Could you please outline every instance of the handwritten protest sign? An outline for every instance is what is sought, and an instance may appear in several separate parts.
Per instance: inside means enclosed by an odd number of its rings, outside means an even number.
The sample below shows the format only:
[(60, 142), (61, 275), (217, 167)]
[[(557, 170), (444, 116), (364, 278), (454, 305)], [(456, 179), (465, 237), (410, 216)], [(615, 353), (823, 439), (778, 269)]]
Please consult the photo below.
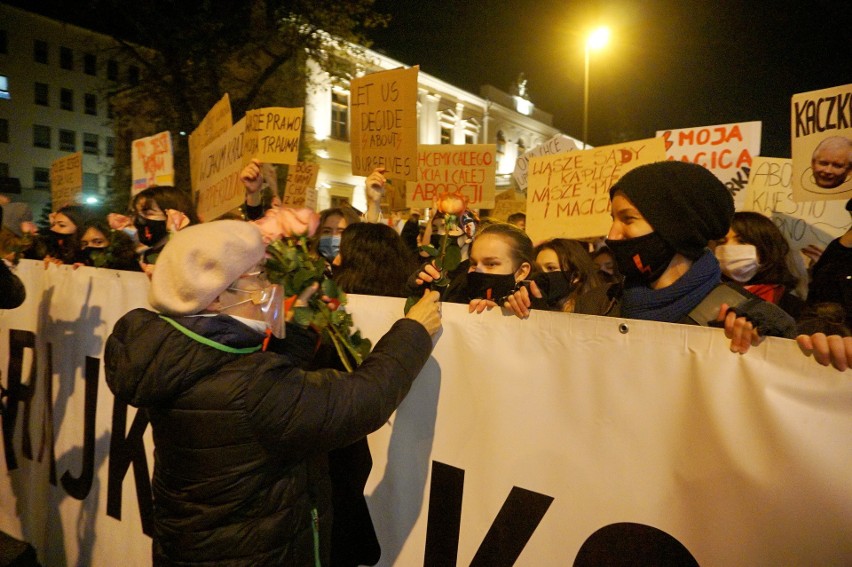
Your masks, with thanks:
[(558, 134), (517, 158), (513, 175), (520, 189), (524, 191), (527, 187), (527, 173), (529, 158), (537, 156), (558, 154), (563, 153), (577, 149), (576, 145), (573, 139), (562, 134)]
[(210, 221), (241, 205), (245, 199), (245, 188), (239, 177), (243, 164), (243, 137), (245, 133), (245, 119), (242, 119), (212, 143), (203, 148), (199, 158), (199, 168), (197, 212), (202, 221)]
[(756, 121), (710, 126), (706, 126), (659, 131), (655, 134), (665, 140), (668, 159), (696, 163), (707, 168), (722, 181), (733, 195), (736, 209), (741, 209), (744, 191), (748, 181), (748, 174), (752, 164), (753, 157), (760, 154), (761, 132), (761, 122)]
[(849, 213), (845, 209), (845, 201), (834, 201), (818, 200), (803, 202), (795, 202), (792, 193), (793, 165), (790, 159), (758, 157), (754, 158), (748, 185), (745, 194), (743, 210), (757, 212), (771, 217), (795, 250), (811, 245), (825, 248), (829, 242), (843, 234), (846, 230), (850, 221)]
[(852, 84), (793, 95), (791, 105), (792, 192), (794, 201), (834, 200), (846, 200), (852, 197)]
[(149, 187), (157, 185), (174, 185), (173, 149), (170, 131), (165, 131), (151, 136), (134, 140), (131, 147), (132, 169), (132, 176), (133, 180), (131, 194), (132, 196)]
[[(283, 205), (291, 207), (303, 207), (310, 206), (306, 203), (311, 200), (315, 203), (316, 197), (315, 191), (317, 179), (319, 171), (319, 164), (303, 162), (298, 162), (297, 164), (289, 166), (284, 193), (282, 201)], [(313, 191), (312, 200), (308, 198), (308, 193)]]
[(418, 177), (416, 182), (408, 181), (406, 191), (406, 200), (409, 207), (432, 207), (435, 196), (447, 192), (459, 192), (469, 198), (469, 208), (490, 208), (494, 206), (496, 171), (496, 147), (492, 144), (479, 144), (477, 145), (421, 145), (418, 155), (416, 172)]
[(243, 159), (245, 164), (254, 158), (264, 163), (286, 164), (295, 165), (298, 160), (299, 143), (303, 119), (304, 108), (269, 107), (247, 111), (245, 118), (245, 129)]
[(511, 214), (526, 211), (526, 201), (524, 195), (512, 189), (509, 189), (500, 193), (495, 196), (495, 206), (489, 211), (488, 218), (505, 222)]
[(52, 162), (50, 170), (51, 194), (52, 209), (54, 212), (65, 206), (77, 203), (82, 192), (83, 183), (82, 152), (77, 152), (58, 159)]
[(417, 135), (417, 99), (419, 66), (408, 69), (398, 69), (374, 73), (352, 80), (350, 84), (350, 119), (353, 133), (351, 141), (352, 171), (354, 175), (368, 176), (377, 166), (385, 168), (385, 177), (410, 181), (417, 181), (418, 140)]
[(227, 92), (211, 109), (193, 132), (189, 136), (191, 180), (193, 189), (197, 190), (198, 173), (200, 168), (201, 150), (227, 131), (233, 124), (229, 96)]
[(663, 138), (648, 139), (561, 154), (532, 157), (529, 164), (528, 176), (526, 232), (535, 242), (554, 237), (581, 238), (605, 235), (611, 225), (609, 191), (610, 187), (629, 170), (644, 164), (666, 160)]

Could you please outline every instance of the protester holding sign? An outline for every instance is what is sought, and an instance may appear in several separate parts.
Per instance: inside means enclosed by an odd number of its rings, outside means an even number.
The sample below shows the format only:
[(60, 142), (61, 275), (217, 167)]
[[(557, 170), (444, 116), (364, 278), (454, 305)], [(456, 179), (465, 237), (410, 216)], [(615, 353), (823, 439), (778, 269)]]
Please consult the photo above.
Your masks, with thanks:
[(295, 366), (312, 354), (316, 337), (310, 329), (287, 327), (288, 355), (263, 352), (266, 298), (275, 298), (261, 272), (266, 249), (258, 226), (240, 221), (216, 221), (190, 227), (174, 235), (162, 251), (152, 278), (149, 301), (160, 313), (137, 309), (120, 318), (106, 344), (105, 359), (107, 383), (120, 400), (145, 410), (152, 426), (155, 447), (153, 560), (155, 564), (301, 565), (328, 564), (330, 513), (328, 506), (329, 479), (323, 463), (325, 452), (351, 443), (382, 426), (403, 399), (432, 351), (432, 337), (441, 326), (437, 293), (429, 293), (386, 333), (356, 371), (348, 374), (326, 369), (308, 373)]

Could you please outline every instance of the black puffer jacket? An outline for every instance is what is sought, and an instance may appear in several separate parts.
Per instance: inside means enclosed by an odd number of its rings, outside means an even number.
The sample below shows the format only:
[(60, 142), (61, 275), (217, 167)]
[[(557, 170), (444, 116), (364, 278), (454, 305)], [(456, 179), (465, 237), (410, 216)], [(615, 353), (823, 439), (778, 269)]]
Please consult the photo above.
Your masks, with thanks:
[(397, 321), (356, 371), (350, 374), (329, 370), (303, 372), (294, 357), (266, 352), (240, 353), (258, 346), (263, 336), (228, 316), (176, 318), (173, 323), (148, 310), (137, 309), (121, 317), (107, 343), (105, 356), (107, 384), (119, 399), (148, 411), (154, 434), (155, 466), (152, 485), (155, 507), (154, 563), (184, 565), (314, 565), (316, 547), (327, 565), (328, 529), (320, 517), (320, 544), (315, 544), (311, 510), (322, 507), (327, 473), (310, 466), (328, 450), (349, 444), (382, 426), (404, 397), (432, 350), (431, 339), (421, 324), (410, 320)]

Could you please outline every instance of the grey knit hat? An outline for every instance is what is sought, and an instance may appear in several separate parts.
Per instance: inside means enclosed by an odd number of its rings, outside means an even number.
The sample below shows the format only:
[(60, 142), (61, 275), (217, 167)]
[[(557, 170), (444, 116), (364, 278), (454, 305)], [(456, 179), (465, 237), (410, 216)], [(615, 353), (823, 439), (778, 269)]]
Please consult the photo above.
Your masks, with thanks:
[(620, 190), (631, 201), (659, 235), (678, 252), (691, 259), (697, 259), (703, 252), (709, 241), (724, 238), (729, 229), (734, 212), (734, 203), (731, 194), (717, 177), (703, 166), (679, 161), (664, 161), (640, 166), (626, 173), (610, 190), (610, 197)]

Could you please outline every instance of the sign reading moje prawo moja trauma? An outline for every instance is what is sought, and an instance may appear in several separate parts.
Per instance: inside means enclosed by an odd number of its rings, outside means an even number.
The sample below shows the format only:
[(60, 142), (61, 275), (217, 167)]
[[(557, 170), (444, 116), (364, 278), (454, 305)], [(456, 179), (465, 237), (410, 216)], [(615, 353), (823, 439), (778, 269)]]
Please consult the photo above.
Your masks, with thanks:
[[(661, 547), (679, 544), (702, 565), (759, 564), (786, 565), (841, 564), (852, 555), (852, 491), (847, 480), (852, 458), (852, 385), (846, 376), (803, 357), (792, 341), (771, 338), (742, 357), (730, 353), (722, 330), (537, 311), (525, 322), (497, 311), (470, 315), (464, 305), (444, 305), (443, 329), (431, 358), (389, 424), (369, 437), (374, 465), (366, 491), (382, 549), (381, 565), (505, 564), (530, 565), (568, 564), (613, 536)], [(43, 564), (144, 565), (150, 562), (152, 442), (145, 414), (116, 402), (103, 383), (103, 344), (116, 320), (133, 307), (144, 306), (148, 283), (143, 274), (50, 266), (24, 260), (18, 270), (29, 291), (25, 305), (0, 317), (0, 358), (4, 384), (10, 391), (3, 423), (5, 475), (0, 476), (0, 530), (34, 542)], [(376, 341), (402, 313), (403, 300), (353, 296), (350, 305), (357, 327)]]

